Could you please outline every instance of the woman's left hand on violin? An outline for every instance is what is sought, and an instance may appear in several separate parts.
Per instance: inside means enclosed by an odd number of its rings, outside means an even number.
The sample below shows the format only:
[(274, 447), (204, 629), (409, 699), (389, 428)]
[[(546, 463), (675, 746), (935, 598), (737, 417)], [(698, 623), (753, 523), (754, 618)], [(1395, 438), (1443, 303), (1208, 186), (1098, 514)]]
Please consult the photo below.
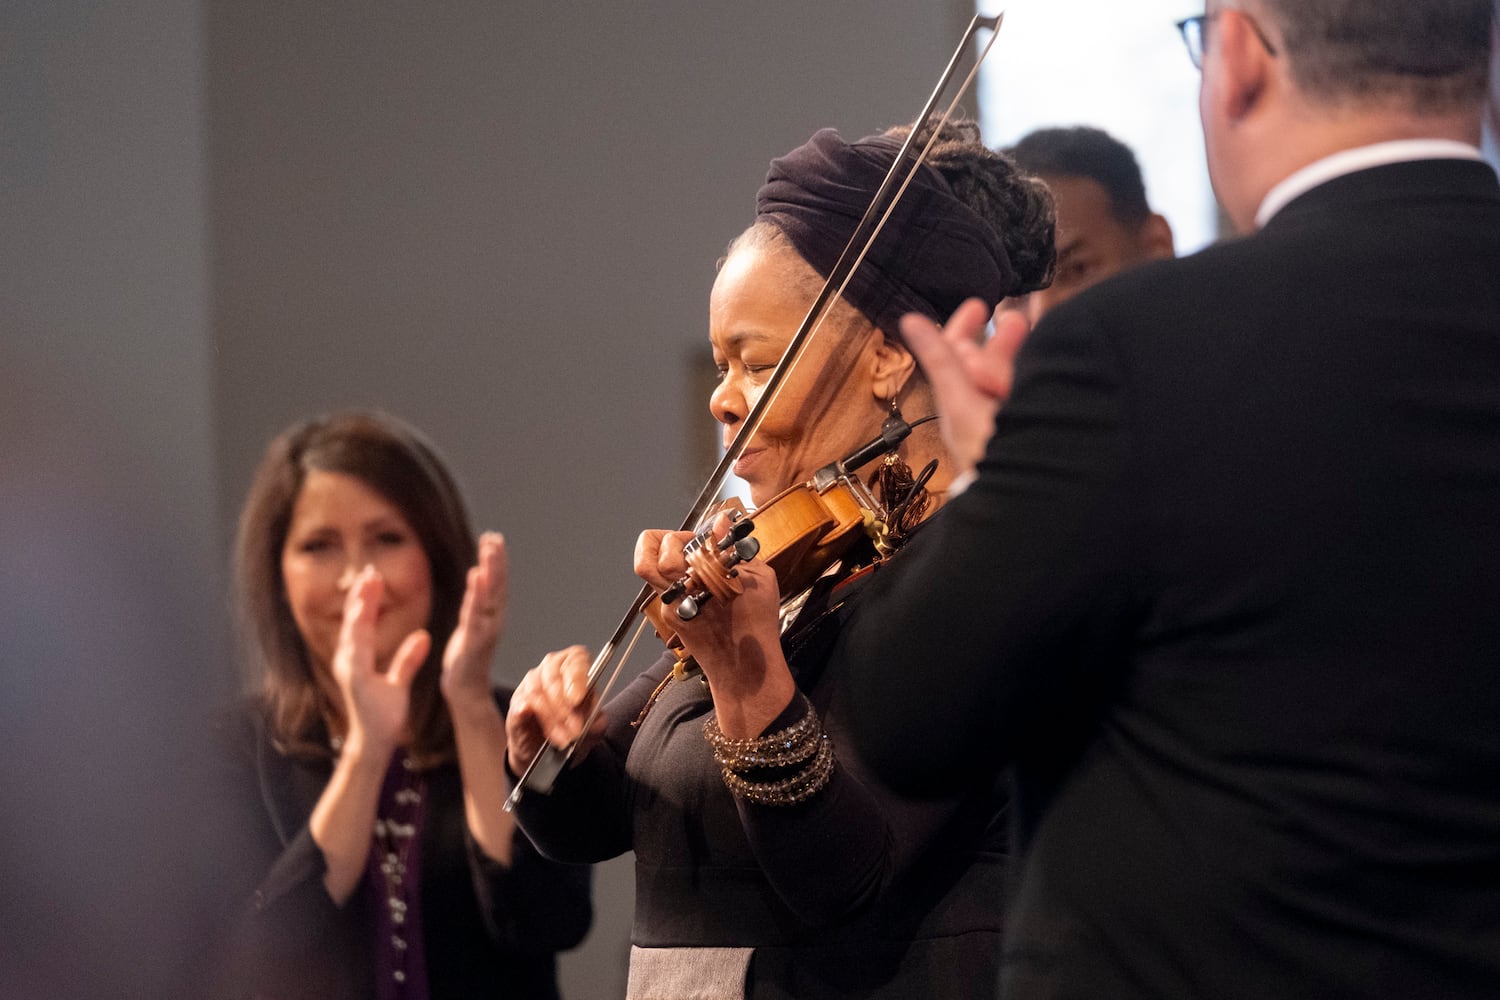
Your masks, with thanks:
[[(679, 638), (709, 680), (721, 729), (732, 738), (756, 737), (790, 702), (795, 688), (781, 648), (779, 615), (780, 595), (775, 573), (760, 559), (752, 559), (734, 566), (742, 592), (728, 602), (715, 599), (703, 602), (697, 616), (684, 622), (671, 613), (666, 617), (677, 626)], [(660, 594), (682, 578), (689, 568), (682, 552), (692, 533), (652, 530), (641, 533), (635, 551), (635, 572)], [(714, 540), (725, 538), (729, 528), (728, 517), (720, 514), (713, 527)]]

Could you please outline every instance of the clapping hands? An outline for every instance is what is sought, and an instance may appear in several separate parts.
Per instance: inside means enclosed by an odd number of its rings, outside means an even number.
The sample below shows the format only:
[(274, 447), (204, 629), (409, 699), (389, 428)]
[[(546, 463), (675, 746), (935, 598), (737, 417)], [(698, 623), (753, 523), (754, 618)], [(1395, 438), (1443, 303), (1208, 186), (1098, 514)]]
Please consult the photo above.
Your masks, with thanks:
[(343, 619), (331, 668), (343, 698), (347, 726), (346, 745), (386, 758), (407, 735), (411, 683), (424, 662), (431, 645), (431, 635), (424, 629), (415, 630), (402, 641), (384, 672), (378, 669), (375, 651), (376, 622), (384, 589), (384, 579), (369, 565), (358, 574), (345, 599)]
[(508, 596), (508, 560), (503, 535), (486, 531), (480, 538), (477, 564), (469, 570), (464, 598), (456, 627), (444, 650), (441, 689), (450, 706), (465, 702), (487, 701), (492, 698), (490, 672), (493, 657), (504, 628)]
[[(432, 638), (425, 628), (406, 635), (383, 672), (376, 661), (376, 623), (385, 585), (379, 572), (368, 566), (357, 575), (345, 600), (343, 620), (331, 669), (340, 690), (349, 730), (346, 741), (386, 756), (407, 737), (411, 685), (431, 649)], [(503, 631), (508, 587), (508, 568), (503, 536), (489, 531), (480, 538), (478, 563), (470, 569), (458, 623), (444, 650), (441, 688), (450, 705), (491, 701), (490, 664)]]
[(981, 300), (971, 299), (959, 306), (942, 329), (920, 314), (909, 314), (900, 321), (903, 337), (927, 376), (939, 411), (943, 441), (960, 475), (972, 473), (983, 455), (993, 430), (996, 413), (1011, 391), (1015, 359), (1031, 327), (1021, 312), (999, 309), (994, 314), (994, 334), (986, 340), (982, 338), (990, 312)]

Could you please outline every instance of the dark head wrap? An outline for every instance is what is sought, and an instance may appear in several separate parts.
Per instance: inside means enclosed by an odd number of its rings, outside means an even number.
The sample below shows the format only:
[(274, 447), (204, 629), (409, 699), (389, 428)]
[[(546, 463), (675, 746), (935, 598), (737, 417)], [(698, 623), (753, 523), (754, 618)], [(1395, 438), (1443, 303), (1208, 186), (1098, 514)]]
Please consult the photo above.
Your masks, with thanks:
[[(992, 309), (1016, 286), (1017, 278), (998, 232), (957, 197), (943, 176), (925, 164), (913, 179), (875, 243), (846, 288), (843, 296), (889, 337), (899, 340), (899, 318), (907, 312), (919, 312), (942, 324), (967, 297), (982, 297)], [(834, 129), (822, 129), (806, 143), (774, 161), (757, 196), (757, 222), (770, 222), (785, 234), (802, 257), (826, 280), (900, 150), (901, 140), (880, 134), (846, 144)]]

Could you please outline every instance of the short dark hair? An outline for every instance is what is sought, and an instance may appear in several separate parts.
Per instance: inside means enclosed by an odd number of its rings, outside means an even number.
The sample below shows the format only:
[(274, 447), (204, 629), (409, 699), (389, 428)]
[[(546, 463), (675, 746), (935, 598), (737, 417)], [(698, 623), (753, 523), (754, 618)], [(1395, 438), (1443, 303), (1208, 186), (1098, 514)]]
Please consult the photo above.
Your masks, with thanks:
[(1065, 176), (1083, 178), (1099, 184), (1107, 194), (1112, 211), (1118, 221), (1133, 226), (1143, 224), (1152, 214), (1147, 201), (1142, 174), (1137, 159), (1129, 147), (1098, 127), (1080, 126), (1039, 128), (1028, 134), (1008, 150), (1013, 159), (1028, 172), (1043, 176)]
[(453, 756), (453, 728), (439, 689), (442, 651), (457, 622), (469, 571), (477, 557), (476, 544), (460, 491), (435, 450), (418, 431), (389, 415), (373, 412), (350, 412), (314, 419), (288, 428), (270, 443), (258, 468), (240, 518), (235, 567), (238, 613), (258, 667), (263, 671), (263, 699), (273, 735), (283, 752), (301, 755), (327, 755), (327, 746), (319, 740), (325, 708), (305, 643), (288, 604), (280, 561), (296, 501), (308, 473), (317, 470), (354, 476), (397, 507), (416, 534), (429, 561), (432, 581), (431, 650), (412, 685), (410, 719), (413, 753), (426, 763)]
[(1263, 0), (1260, 5), (1279, 30), (1295, 82), (1310, 97), (1331, 101), (1403, 101), (1414, 112), (1441, 113), (1482, 104), (1487, 86), (1492, 22), (1495, 16), (1492, 0)]

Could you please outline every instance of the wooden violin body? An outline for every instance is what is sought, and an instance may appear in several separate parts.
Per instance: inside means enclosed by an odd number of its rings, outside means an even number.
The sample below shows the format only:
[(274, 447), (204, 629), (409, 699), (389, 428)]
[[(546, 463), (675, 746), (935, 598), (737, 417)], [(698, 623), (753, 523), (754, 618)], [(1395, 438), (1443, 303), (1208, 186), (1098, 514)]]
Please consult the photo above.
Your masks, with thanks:
[(761, 540), (761, 556), (775, 572), (781, 594), (789, 598), (807, 588), (876, 522), (878, 507), (857, 479), (840, 479), (821, 491), (811, 482), (793, 486), (772, 499), (754, 513), (754, 536)]
[[(858, 479), (841, 471), (788, 488), (757, 509), (747, 521), (739, 499), (727, 501), (710, 517), (710, 523), (728, 511), (733, 526), (730, 535), (717, 545), (712, 541), (711, 524), (701, 529), (685, 549), (689, 564), (688, 574), (657, 598), (646, 602), (643, 611), (658, 635), (685, 665), (689, 657), (677, 633), (678, 622), (694, 617), (705, 599), (731, 600), (740, 590), (733, 566), (758, 555), (774, 570), (783, 601), (804, 591), (861, 538), (877, 536), (883, 528), (882, 509)], [(753, 548), (743, 543), (754, 540)]]

